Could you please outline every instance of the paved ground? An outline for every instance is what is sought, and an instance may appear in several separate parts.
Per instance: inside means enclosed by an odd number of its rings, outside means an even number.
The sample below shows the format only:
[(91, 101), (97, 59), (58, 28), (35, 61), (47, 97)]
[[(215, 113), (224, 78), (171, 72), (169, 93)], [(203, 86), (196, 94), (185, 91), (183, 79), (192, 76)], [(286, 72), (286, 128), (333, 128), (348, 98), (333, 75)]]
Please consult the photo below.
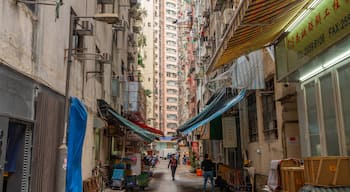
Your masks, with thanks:
[[(167, 165), (168, 161), (162, 160), (160, 162), (154, 170), (154, 174), (149, 185), (144, 191), (151, 192), (198, 192), (202, 191), (203, 177), (199, 176), (189, 172), (191, 166), (181, 165), (179, 166), (176, 172), (175, 181), (172, 181), (171, 173), (170, 169), (167, 169)], [(210, 191), (211, 184), (208, 181), (207, 187), (207, 191)], [(105, 192), (116, 192), (119, 190), (110, 190), (110, 189)], [(136, 189), (133, 191), (141, 191), (140, 189)]]

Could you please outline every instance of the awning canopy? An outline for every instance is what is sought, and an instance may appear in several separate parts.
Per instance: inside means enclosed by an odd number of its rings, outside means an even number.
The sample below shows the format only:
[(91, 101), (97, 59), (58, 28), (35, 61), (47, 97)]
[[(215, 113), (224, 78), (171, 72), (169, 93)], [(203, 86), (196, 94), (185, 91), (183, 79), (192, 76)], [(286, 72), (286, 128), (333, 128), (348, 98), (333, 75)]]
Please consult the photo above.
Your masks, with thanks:
[[(199, 127), (204, 125), (209, 122), (218, 117), (238, 103), (243, 99), (246, 93), (246, 89), (242, 89), (239, 93), (238, 95), (234, 96), (231, 95), (222, 97), (216, 101), (217, 99), (215, 98), (210, 105), (207, 106), (203, 111), (193, 118), (178, 128), (178, 131), (184, 133), (182, 134), (187, 134), (193, 131)], [(218, 95), (221, 96), (221, 94)]]
[(131, 122), (148, 131), (155, 134), (160, 136), (164, 136), (164, 133), (163, 132), (159, 130), (149, 126), (140, 122), (135, 121), (131, 120)]
[(151, 142), (157, 138), (154, 134), (149, 132), (142, 128), (138, 126), (126, 119), (116, 112), (103, 100), (99, 100), (101, 99), (97, 100), (100, 112), (106, 118), (112, 118), (132, 131), (143, 139), (147, 142)]
[(272, 42), (280, 35), (286, 27), (298, 14), (309, 1), (307, 0), (242, 0), (227, 30), (221, 43), (211, 59), (209, 65), (208, 72), (214, 69), (230, 62), (242, 55), (263, 47)]

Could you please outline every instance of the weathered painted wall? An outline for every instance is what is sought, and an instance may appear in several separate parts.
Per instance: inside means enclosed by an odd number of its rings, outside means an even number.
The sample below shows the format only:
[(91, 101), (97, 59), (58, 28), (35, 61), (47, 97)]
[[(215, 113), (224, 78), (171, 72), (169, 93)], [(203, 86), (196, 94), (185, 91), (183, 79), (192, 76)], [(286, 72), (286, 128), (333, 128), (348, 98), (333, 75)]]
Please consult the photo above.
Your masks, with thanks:
[[(47, 86), (60, 94), (65, 95), (67, 58), (67, 53), (69, 37), (69, 32), (70, 12), (72, 7), (78, 16), (93, 16), (97, 11), (96, 1), (87, 1), (83, 0), (65, 1), (63, 6), (60, 7), (60, 15), (59, 19), (55, 20), (55, 10), (54, 6), (37, 5), (37, 11), (33, 12), (23, 3), (16, 3), (12, 0), (0, 1), (0, 61), (14, 69)], [(103, 82), (97, 80), (103, 74), (95, 73), (91, 73), (87, 74), (88, 71), (95, 71), (95, 61), (86, 61), (78, 60), (73, 56), (70, 83), (70, 96), (77, 97), (82, 100), (88, 110), (88, 120), (83, 152), (83, 180), (91, 176), (91, 171), (94, 165), (94, 140), (93, 117), (97, 115), (97, 107), (96, 99), (104, 99), (110, 103), (111, 101), (110, 84), (111, 74), (111, 64), (104, 64)], [(94, 36), (84, 37), (84, 46), (86, 49), (86, 53), (95, 53), (97, 46), (100, 50), (102, 54), (105, 52), (111, 54), (112, 46), (112, 27), (111, 25), (89, 19), (94, 24)], [(127, 32), (117, 37), (125, 42)]]

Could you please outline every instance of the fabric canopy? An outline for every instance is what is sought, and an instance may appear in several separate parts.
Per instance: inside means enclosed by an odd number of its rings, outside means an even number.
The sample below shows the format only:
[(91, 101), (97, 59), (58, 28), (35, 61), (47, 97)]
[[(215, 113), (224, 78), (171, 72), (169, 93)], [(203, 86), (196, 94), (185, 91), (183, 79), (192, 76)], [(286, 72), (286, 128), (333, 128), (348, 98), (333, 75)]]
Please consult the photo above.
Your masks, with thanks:
[(233, 96), (227, 96), (220, 100), (218, 102), (214, 101), (208, 106), (199, 114), (195, 117), (188, 121), (192, 121), (189, 123), (186, 122), (185, 124), (179, 127), (178, 131), (187, 134), (193, 131), (199, 127), (204, 125), (209, 122), (218, 117), (238, 103), (243, 99), (246, 93), (246, 89), (242, 89), (239, 93), (238, 95), (231, 97)]
[(150, 132), (160, 136), (164, 136), (164, 133), (161, 131), (157, 129), (151, 127), (147, 125), (140, 122), (134, 121), (131, 120), (131, 122), (144, 129)]
[(279, 36), (290, 22), (296, 17), (309, 1), (291, 0), (285, 0), (281, 1), (275, 0), (243, 0), (240, 4), (223, 38), (222, 42), (219, 46), (209, 62), (209, 66), (208, 73), (214, 69), (230, 62), (242, 55), (263, 47), (272, 42)]
[(104, 100), (98, 99), (97, 102), (98, 102), (99, 110), (102, 116), (103, 116), (107, 119), (111, 119), (127, 127), (127, 128), (135, 133), (147, 142), (151, 142), (157, 138), (155, 135), (136, 125), (123, 117), (112, 109)]
[(149, 142), (151, 142), (156, 139), (156, 137), (155, 135), (136, 125), (130, 121), (126, 119), (111, 109), (108, 109), (108, 112), (112, 115), (121, 123), (125, 126), (129, 128), (132, 131), (138, 135), (146, 141)]
[(181, 132), (185, 130), (189, 127), (200, 121), (204, 119), (209, 112), (213, 110), (218, 103), (225, 97), (226, 89), (221, 89), (220, 91), (215, 94), (209, 99), (209, 103), (204, 109), (204, 110), (199, 113), (194, 117), (189, 120), (179, 127), (177, 130)]

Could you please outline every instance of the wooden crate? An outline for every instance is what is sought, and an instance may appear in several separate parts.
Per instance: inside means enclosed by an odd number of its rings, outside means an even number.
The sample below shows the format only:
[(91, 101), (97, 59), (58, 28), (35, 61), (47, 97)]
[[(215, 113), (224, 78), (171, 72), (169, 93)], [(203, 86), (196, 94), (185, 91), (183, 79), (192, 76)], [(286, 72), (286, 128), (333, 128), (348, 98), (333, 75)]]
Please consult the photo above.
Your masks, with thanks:
[(308, 184), (318, 186), (350, 186), (350, 156), (345, 157), (339, 156), (327, 156), (325, 157), (309, 157), (304, 160), (304, 167), (305, 183)]
[(282, 188), (284, 192), (298, 192), (300, 188), (304, 185), (304, 167), (282, 167), (281, 170), (281, 172)]

